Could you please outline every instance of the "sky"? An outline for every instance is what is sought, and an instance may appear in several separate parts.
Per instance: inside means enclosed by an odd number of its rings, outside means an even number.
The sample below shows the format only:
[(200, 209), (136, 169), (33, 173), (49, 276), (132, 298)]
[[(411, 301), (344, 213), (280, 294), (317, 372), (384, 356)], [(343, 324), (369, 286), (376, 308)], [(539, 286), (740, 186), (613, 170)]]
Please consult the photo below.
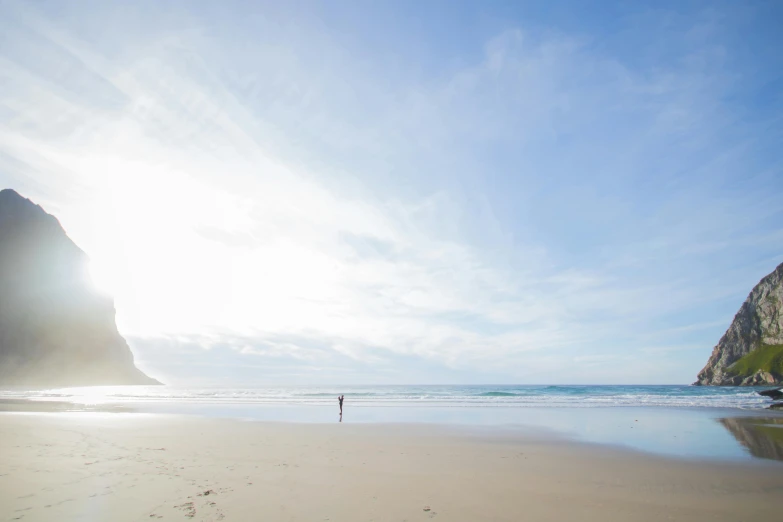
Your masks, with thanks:
[(783, 260), (783, 5), (779, 2), (533, 2), (392, 2), (0, 1), (0, 187), (15, 189), (56, 215), (71, 238), (89, 255), (94, 285), (115, 298), (118, 326), (145, 372), (170, 384), (581, 383), (691, 383), (752, 287)]

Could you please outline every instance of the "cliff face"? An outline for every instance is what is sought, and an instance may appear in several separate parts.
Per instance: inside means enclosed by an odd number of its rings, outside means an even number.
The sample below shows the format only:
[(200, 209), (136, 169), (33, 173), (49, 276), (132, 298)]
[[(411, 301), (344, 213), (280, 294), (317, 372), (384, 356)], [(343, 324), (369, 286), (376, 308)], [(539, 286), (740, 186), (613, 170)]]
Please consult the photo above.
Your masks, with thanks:
[(706, 365), (698, 375), (697, 385), (758, 385), (783, 383), (783, 373), (780, 369), (783, 364), (783, 317), (781, 311), (783, 307), (783, 263), (757, 284), (739, 310), (729, 328), (715, 347)]
[(57, 220), (38, 206), (11, 190), (2, 190), (0, 194), (0, 385), (67, 386), (123, 384), (160, 384), (135, 368), (132, 352), (117, 330), (113, 300), (96, 292), (89, 281), (87, 256), (68, 237)]

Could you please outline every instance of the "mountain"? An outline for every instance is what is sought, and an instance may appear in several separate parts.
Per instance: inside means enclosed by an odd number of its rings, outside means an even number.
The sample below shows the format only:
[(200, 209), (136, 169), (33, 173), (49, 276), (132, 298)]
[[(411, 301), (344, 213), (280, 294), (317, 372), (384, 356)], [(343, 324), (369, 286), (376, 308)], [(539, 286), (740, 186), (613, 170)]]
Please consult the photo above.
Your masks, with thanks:
[(88, 257), (69, 238), (56, 218), (48, 214), (40, 207), (12, 190), (2, 190), (0, 194), (0, 385), (67, 386), (129, 384), (161, 384), (135, 368), (132, 352), (117, 330), (113, 300), (95, 291), (88, 276)]
[(754, 385), (783, 384), (783, 262), (774, 271), (762, 279), (753, 289), (737, 313), (731, 325), (715, 347), (706, 365), (698, 375), (697, 385)]

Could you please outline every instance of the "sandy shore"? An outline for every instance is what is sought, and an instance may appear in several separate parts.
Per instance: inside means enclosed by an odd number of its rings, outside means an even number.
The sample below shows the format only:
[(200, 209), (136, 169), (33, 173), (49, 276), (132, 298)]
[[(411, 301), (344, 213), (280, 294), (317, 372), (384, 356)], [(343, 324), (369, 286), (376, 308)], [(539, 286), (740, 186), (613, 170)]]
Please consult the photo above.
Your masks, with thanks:
[(778, 520), (783, 509), (783, 468), (779, 463), (739, 464), (688, 462), (560, 441), (548, 441), (514, 432), (471, 431), (423, 425), (337, 425), (273, 424), (157, 415), (83, 414), (1, 414), (0, 419), (0, 520), (57, 521), (225, 520), (230, 521), (471, 521), (606, 520), (761, 521)]

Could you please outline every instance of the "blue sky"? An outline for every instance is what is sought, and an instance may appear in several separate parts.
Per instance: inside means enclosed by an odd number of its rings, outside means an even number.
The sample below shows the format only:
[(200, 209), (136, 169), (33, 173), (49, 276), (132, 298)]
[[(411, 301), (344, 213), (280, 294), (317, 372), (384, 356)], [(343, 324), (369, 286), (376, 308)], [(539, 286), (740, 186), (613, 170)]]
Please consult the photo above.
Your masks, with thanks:
[(686, 383), (692, 381), (753, 285), (783, 260), (783, 180), (780, 150), (783, 108), (782, 6), (777, 2), (317, 2), (1, 2), (0, 17), (0, 185), (14, 188), (58, 216), (71, 237), (91, 256), (94, 282), (116, 298), (118, 324), (144, 370), (170, 383), (272, 383)]

